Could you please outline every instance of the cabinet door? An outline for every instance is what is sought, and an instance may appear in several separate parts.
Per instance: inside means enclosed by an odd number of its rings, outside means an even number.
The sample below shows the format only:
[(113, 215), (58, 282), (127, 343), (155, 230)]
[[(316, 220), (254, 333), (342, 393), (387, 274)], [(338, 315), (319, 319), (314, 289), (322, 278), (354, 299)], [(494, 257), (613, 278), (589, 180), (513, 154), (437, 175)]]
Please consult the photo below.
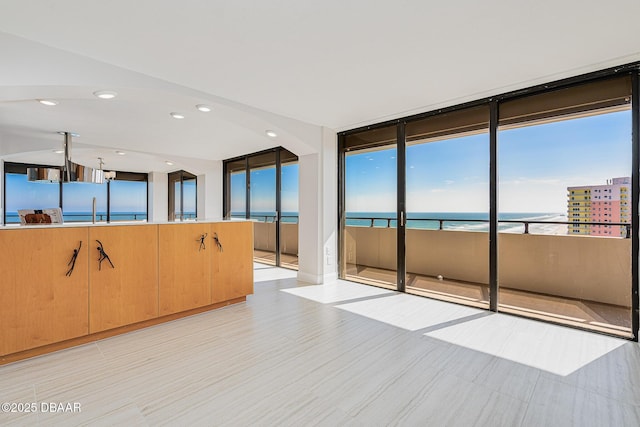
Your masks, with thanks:
[[(90, 332), (94, 333), (158, 317), (158, 227), (150, 225), (130, 226), (114, 226), (91, 227), (89, 231), (90, 243), (89, 262), (90, 284)], [(113, 264), (113, 268), (107, 259), (99, 263), (100, 253), (97, 240), (101, 242), (103, 249)]]
[(211, 224), (211, 237), (217, 237), (222, 247), (218, 248), (214, 240), (212, 274), (212, 303), (220, 302), (248, 295), (253, 293), (253, 224), (249, 222), (230, 222)]
[[(9, 354), (81, 336), (88, 334), (88, 232), (86, 228), (50, 228), (48, 229), (21, 229), (0, 231), (0, 354)], [(81, 241), (82, 246), (77, 256), (73, 273), (67, 277), (68, 264)]]
[(210, 236), (210, 224), (194, 223), (196, 224), (175, 224), (159, 226), (159, 312), (161, 316), (175, 313), (211, 304), (211, 252), (215, 249), (215, 245)]

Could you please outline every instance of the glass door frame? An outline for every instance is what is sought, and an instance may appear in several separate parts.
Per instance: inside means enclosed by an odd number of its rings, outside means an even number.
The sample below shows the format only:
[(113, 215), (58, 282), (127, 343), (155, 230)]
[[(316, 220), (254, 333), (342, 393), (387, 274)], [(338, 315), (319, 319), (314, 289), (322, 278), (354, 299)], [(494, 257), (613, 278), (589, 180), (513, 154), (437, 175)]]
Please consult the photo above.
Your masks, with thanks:
[(398, 122), (396, 143), (397, 149), (396, 157), (397, 163), (397, 188), (396, 192), (397, 198), (397, 292), (406, 292), (406, 278), (407, 274), (406, 269), (406, 169), (406, 122)]
[(277, 147), (225, 160), (223, 162), (223, 217), (227, 220), (231, 219), (231, 185), (230, 172), (228, 169), (228, 165), (233, 162), (244, 161), (245, 181), (245, 219), (251, 220), (251, 175), (250, 158), (272, 153), (274, 153), (275, 163), (275, 173), (276, 177), (275, 190), (275, 266), (281, 267), (282, 250), (281, 245), (282, 191), (282, 151), (287, 149), (281, 147)]
[[(196, 211), (196, 219), (197, 217), (197, 176), (183, 170), (168, 173), (168, 222), (184, 221), (184, 180), (187, 179), (189, 180), (196, 179), (196, 203), (195, 207)], [(175, 186), (172, 184), (180, 182), (179, 215), (179, 219), (176, 215), (175, 209), (177, 200), (176, 201)]]

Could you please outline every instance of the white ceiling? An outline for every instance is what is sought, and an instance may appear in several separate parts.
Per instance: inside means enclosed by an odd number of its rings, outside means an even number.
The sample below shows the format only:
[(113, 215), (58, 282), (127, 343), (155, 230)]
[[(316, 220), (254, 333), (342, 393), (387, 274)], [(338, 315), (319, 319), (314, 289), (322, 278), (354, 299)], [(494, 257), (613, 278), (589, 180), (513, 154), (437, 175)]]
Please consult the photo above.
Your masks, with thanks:
[[(313, 150), (321, 126), (341, 130), (474, 99), (603, 68), (640, 60), (640, 0), (550, 0), (526, 1), (502, 0), (414, 1), (336, 0), (311, 1), (95, 0), (0, 0), (0, 62), (0, 154), (10, 154), (10, 159), (42, 158), (63, 142), (55, 130), (77, 131), (78, 157), (85, 147), (87, 162), (102, 151), (112, 168), (140, 170), (168, 170), (163, 160), (181, 157), (188, 170), (189, 159), (217, 160), (282, 144), (301, 155)], [(115, 89), (120, 95), (112, 101), (97, 100), (91, 93), (97, 89)], [(33, 100), (52, 96), (61, 102), (57, 107), (44, 107)], [(214, 105), (214, 111), (204, 115), (193, 108), (198, 102)], [(133, 154), (127, 164), (123, 156), (107, 157), (117, 149)], [(170, 111), (185, 111), (187, 119), (178, 121), (168, 116)], [(275, 140), (265, 137), (264, 130), (272, 128), (280, 134)]]

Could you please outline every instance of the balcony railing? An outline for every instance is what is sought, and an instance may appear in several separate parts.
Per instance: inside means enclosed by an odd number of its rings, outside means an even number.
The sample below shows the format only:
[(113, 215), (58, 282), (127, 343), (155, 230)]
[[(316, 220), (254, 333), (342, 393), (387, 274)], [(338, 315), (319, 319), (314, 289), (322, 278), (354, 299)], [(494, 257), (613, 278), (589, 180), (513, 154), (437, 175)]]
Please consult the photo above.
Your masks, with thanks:
[[(625, 227), (626, 231), (626, 238), (631, 238), (631, 224), (627, 223), (599, 222), (583, 221), (553, 221), (531, 220), (498, 220), (498, 224), (524, 224), (524, 234), (529, 234), (530, 224), (569, 225), (589, 226), (604, 225)], [(483, 223), (488, 224), (490, 220), (480, 219), (461, 219), (439, 218), (407, 218), (407, 224), (414, 222), (437, 222), (439, 230), (444, 230), (445, 223)], [(397, 227), (397, 219), (394, 217), (346, 217), (347, 225), (358, 225), (356, 224), (348, 224), (349, 220), (355, 220), (367, 222), (369, 227), (376, 227), (376, 222), (386, 224), (386, 228)], [(407, 228), (413, 228), (408, 225)], [(413, 227), (416, 228), (423, 228), (421, 227)]]
[[(527, 313), (538, 313), (548, 320), (563, 322), (570, 321), (573, 325), (590, 328), (603, 328), (608, 332), (628, 336), (630, 332), (631, 294), (631, 239), (619, 235), (589, 236), (574, 234), (542, 234), (535, 232), (525, 236), (521, 227), (517, 232), (500, 233), (498, 251), (500, 288), (526, 299), (517, 301), (504, 295), (501, 304), (516, 307), (523, 307)], [(410, 228), (406, 229), (405, 254), (405, 265), (407, 276), (407, 288), (455, 299), (478, 302), (488, 301), (489, 265), (489, 232), (472, 232), (459, 228), (446, 228), (447, 222), (458, 224), (461, 220), (442, 219), (443, 228)], [(344, 232), (342, 253), (346, 278), (373, 284), (395, 286), (398, 261), (396, 255), (396, 230), (392, 227), (380, 226), (395, 218), (379, 218), (373, 227), (369, 224), (356, 226), (347, 222)], [(509, 224), (518, 223), (571, 225), (565, 221), (509, 220), (499, 221)], [(630, 228), (629, 224), (606, 223), (603, 225)], [(565, 311), (564, 299), (573, 311)], [(482, 224), (487, 220), (466, 220)]]
[[(276, 223), (276, 215), (255, 215), (251, 214), (249, 218), (259, 222), (268, 223)], [(280, 215), (281, 222), (286, 223), (298, 223), (298, 215)], [(246, 215), (232, 214), (230, 218), (245, 219)]]
[[(276, 215), (251, 215), (250, 218), (256, 220), (260, 222), (271, 223), (276, 223)], [(280, 215), (281, 222), (288, 223), (298, 223), (298, 215)]]
[[(298, 243), (299, 239), (298, 232), (298, 219), (297, 215), (283, 215), (282, 220), (279, 224), (280, 232), (280, 251), (283, 258), (280, 262), (297, 265)], [(278, 224), (275, 220), (275, 215), (260, 215), (259, 219), (253, 216), (250, 218), (254, 220), (254, 250), (275, 255), (276, 247), (276, 229)], [(244, 216), (237, 215), (233, 218), (244, 218)]]

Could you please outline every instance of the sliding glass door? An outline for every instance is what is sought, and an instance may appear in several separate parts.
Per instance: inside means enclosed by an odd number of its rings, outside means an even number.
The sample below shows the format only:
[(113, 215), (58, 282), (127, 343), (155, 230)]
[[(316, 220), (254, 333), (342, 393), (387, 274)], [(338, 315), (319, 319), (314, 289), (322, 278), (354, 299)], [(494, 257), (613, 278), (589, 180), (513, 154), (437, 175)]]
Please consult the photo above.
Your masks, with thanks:
[(522, 98), (503, 103), (500, 108), (499, 147), (499, 204), (500, 212), (498, 273), (500, 290), (499, 310), (612, 333), (631, 336), (631, 255), (630, 210), (632, 146), (631, 81), (627, 76)]
[(343, 278), (382, 287), (393, 289), (397, 288), (397, 146), (396, 142), (397, 134), (396, 125), (346, 136), (344, 143), (344, 196), (345, 224), (342, 235)]
[(406, 123), (406, 253), (406, 292), (487, 308), (489, 304), (488, 250), (489, 188), (489, 167), (488, 108), (483, 106), (430, 117)]
[(226, 216), (228, 219), (233, 218), (243, 219), (247, 218), (247, 158), (243, 158), (233, 161), (225, 162), (225, 179), (227, 183), (225, 187), (229, 189), (225, 193), (225, 198), (224, 202), (226, 209)]
[(296, 155), (280, 147), (224, 161), (224, 215), (226, 219), (243, 218), (252, 220), (254, 224), (254, 260), (257, 262), (294, 269), (298, 269), (298, 159)]
[(168, 200), (168, 220), (172, 222), (176, 221), (195, 220), (197, 216), (197, 177), (189, 172), (183, 171), (178, 171), (168, 174), (169, 187), (168, 191), (169, 195)]
[(640, 151), (640, 77), (632, 72), (513, 93), (467, 105), (339, 134), (340, 278), (424, 296), (636, 339), (638, 326), (638, 218)]
[(277, 225), (276, 188), (276, 152), (272, 151), (267, 153), (249, 157), (248, 162), (249, 171), (250, 217), (254, 222), (254, 259), (259, 262), (273, 265), (277, 265), (276, 236)]
[(298, 241), (299, 237), (298, 230), (298, 211), (299, 175), (298, 157), (291, 153), (283, 149), (280, 153), (280, 163), (281, 161), (280, 176), (281, 203), (280, 212), (280, 220), (278, 224), (280, 228), (280, 266), (298, 270)]

